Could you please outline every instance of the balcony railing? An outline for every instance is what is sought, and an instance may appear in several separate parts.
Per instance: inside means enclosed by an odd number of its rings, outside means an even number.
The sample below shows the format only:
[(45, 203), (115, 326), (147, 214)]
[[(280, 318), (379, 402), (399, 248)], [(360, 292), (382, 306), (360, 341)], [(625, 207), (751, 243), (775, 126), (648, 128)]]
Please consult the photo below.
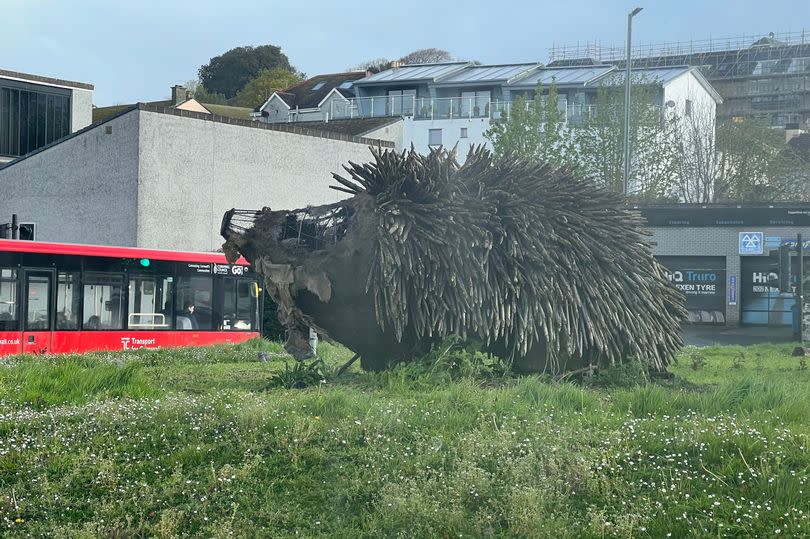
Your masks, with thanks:
[[(408, 95), (404, 96), (383, 96), (352, 98), (345, 101), (330, 101), (329, 119), (365, 118), (406, 116), (418, 120), (438, 120), (488, 118), (492, 120), (507, 119), (512, 110), (513, 102), (492, 100), (480, 97), (425, 98)], [(595, 105), (576, 105), (566, 105), (566, 121), (578, 125), (593, 118), (596, 112)], [(528, 108), (533, 106), (533, 102), (527, 101), (524, 105)]]

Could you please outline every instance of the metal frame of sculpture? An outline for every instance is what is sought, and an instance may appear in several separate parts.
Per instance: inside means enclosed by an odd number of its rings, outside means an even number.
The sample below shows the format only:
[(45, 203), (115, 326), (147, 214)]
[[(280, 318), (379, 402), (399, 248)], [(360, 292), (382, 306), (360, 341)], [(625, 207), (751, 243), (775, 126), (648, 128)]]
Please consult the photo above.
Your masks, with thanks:
[(474, 147), (462, 167), (453, 154), (439, 149), (423, 156), (415, 152), (373, 151), (373, 163), (347, 165), (345, 178), (335, 173), (336, 189), (352, 196), (338, 203), (292, 211), (230, 210), (223, 220), (224, 251), (232, 259), (242, 253), (265, 278), (266, 289), (278, 305), (279, 319), (289, 333), (285, 348), (299, 360), (309, 355), (308, 327), (343, 344), (360, 355), (363, 368), (378, 370), (426, 352), (431, 344), (449, 334), (481, 340), (487, 351), (511, 360), (518, 371), (561, 373), (589, 365), (606, 366), (634, 356), (661, 370), (681, 347), (680, 324), (685, 315), (682, 295), (669, 282), (644, 240), (641, 216), (626, 207), (624, 197), (576, 178), (569, 170), (507, 158), (495, 161), (488, 150)]

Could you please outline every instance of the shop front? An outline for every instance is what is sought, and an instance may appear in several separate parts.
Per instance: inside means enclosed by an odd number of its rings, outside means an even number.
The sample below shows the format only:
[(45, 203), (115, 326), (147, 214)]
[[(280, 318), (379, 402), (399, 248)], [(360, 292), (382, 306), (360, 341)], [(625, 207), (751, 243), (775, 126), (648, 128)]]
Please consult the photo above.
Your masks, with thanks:
[(725, 304), (726, 292), (726, 257), (718, 256), (657, 256), (657, 260), (668, 270), (667, 275), (670, 281), (680, 290), (684, 293), (689, 318), (689, 322), (704, 324), (726, 324)]

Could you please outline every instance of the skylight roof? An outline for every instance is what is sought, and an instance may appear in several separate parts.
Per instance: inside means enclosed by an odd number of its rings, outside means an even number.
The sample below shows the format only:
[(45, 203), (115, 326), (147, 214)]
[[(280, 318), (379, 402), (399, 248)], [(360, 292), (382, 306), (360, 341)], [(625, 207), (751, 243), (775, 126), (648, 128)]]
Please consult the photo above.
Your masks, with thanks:
[(343, 82), (339, 85), (340, 90), (341, 89), (347, 89), (347, 90), (352, 88), (354, 81), (350, 80), (348, 80)]
[(325, 85), (325, 81), (321, 81), (316, 84), (316, 85), (312, 87), (311, 91), (316, 91), (320, 89)]

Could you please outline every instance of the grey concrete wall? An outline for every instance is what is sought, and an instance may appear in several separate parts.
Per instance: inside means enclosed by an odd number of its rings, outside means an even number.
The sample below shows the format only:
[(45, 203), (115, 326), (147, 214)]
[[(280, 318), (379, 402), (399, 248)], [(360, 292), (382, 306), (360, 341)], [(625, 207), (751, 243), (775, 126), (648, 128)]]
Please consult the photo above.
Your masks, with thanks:
[(138, 113), (134, 111), (68, 138), (59, 143), (20, 159), (0, 170), (0, 221), (7, 222), (13, 213), (17, 213), (21, 222), (33, 222), (37, 224), (37, 240), (48, 241), (129, 246), (135, 246), (138, 156)]
[(404, 120), (400, 119), (399, 121), (368, 132), (363, 134), (364, 137), (389, 141), (395, 143), (395, 151), (402, 151), (404, 147), (403, 137), (404, 131)]
[(77, 89), (72, 89), (71, 94), (71, 132), (75, 132), (91, 124), (92, 122), (92, 105), (93, 93), (91, 90)]
[(291, 209), (334, 202), (343, 198), (343, 194), (328, 187), (334, 184), (330, 173), (340, 171), (343, 163), (368, 161), (371, 156), (366, 144), (260, 129), (145, 111), (140, 111), (140, 144), (137, 242), (138, 246), (209, 251), (219, 248), (223, 241), (218, 232), (223, 213), (231, 208), (259, 209), (266, 205), (276, 209)]
[[(739, 232), (763, 232), (763, 238), (778, 237), (785, 239), (795, 239), (798, 233), (802, 233), (804, 238), (810, 239), (810, 227), (750, 227), (746, 228), (726, 227), (654, 227), (650, 229), (653, 255), (666, 256), (726, 256), (726, 276), (737, 276), (738, 296), (737, 305), (728, 305), (728, 297), (726, 297), (726, 324), (732, 326), (739, 325), (741, 300), (741, 257), (739, 253)], [(768, 256), (769, 248), (766, 244), (761, 256)]]

